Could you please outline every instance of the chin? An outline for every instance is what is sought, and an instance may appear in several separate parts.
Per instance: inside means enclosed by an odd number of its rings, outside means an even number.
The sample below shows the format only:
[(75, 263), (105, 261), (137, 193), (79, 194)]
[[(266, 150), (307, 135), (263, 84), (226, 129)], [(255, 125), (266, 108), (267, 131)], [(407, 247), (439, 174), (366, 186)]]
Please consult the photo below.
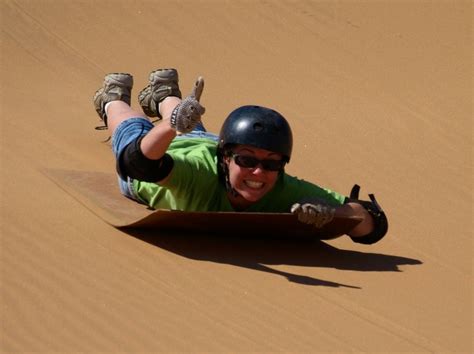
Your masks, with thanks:
[(252, 193), (247, 192), (249, 191), (238, 191), (242, 197), (246, 200), (250, 202), (256, 202), (260, 200), (265, 194), (264, 192)]

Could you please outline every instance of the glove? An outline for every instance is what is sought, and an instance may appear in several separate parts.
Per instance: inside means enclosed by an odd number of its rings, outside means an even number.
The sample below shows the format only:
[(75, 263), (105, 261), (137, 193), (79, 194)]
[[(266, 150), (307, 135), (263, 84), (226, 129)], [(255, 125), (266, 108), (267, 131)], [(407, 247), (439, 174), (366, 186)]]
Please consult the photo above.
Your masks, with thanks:
[(322, 227), (333, 219), (335, 212), (335, 208), (323, 203), (295, 203), (291, 208), (291, 213), (297, 215), (300, 222), (313, 225), (318, 228)]
[(170, 122), (171, 126), (179, 133), (182, 134), (191, 132), (201, 120), (201, 115), (204, 115), (205, 109), (199, 102), (204, 86), (204, 79), (200, 76), (196, 82), (191, 94), (182, 100), (180, 104), (176, 106), (171, 115)]

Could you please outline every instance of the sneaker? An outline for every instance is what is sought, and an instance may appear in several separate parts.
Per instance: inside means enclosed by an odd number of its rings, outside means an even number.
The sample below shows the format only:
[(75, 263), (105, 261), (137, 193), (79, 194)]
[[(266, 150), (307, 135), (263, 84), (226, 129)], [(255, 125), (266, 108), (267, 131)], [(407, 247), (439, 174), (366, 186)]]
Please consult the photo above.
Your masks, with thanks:
[(178, 73), (175, 69), (169, 68), (171, 69), (159, 69), (150, 73), (149, 78), (149, 85), (144, 88), (139, 94), (138, 99), (141, 106), (145, 114), (150, 117), (157, 117), (162, 118), (159, 112), (159, 103), (167, 97), (172, 96), (182, 98), (178, 83)]
[(110, 73), (105, 76), (103, 86), (98, 90), (96, 92), (93, 98), (95, 109), (99, 116), (103, 121), (105, 125), (104, 128), (107, 128), (107, 118), (105, 110), (105, 105), (112, 101), (119, 100), (125, 102), (130, 105), (131, 99), (131, 92), (133, 85), (133, 76), (127, 73)]

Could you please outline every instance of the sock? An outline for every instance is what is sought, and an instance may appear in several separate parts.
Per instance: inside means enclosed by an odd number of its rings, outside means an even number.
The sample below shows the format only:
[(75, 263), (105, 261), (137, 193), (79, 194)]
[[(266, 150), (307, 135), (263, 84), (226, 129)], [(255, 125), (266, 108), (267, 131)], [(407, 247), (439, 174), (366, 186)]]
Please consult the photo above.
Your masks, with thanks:
[(161, 115), (161, 104), (163, 101), (163, 100), (159, 102), (158, 105), (158, 112), (157, 112), (160, 117)]
[(111, 101), (107, 103), (106, 104), (104, 107), (105, 114), (107, 117), (107, 112), (110, 104), (115, 101)]

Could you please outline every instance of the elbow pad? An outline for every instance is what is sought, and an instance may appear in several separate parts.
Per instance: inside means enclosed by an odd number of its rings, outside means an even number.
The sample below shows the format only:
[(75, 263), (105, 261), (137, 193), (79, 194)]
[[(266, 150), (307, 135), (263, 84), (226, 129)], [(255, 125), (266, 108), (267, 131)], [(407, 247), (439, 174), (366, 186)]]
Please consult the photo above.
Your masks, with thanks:
[(369, 194), (370, 201), (364, 201), (358, 199), (359, 195), (360, 186), (356, 184), (351, 191), (350, 197), (345, 199), (345, 203), (353, 202), (361, 204), (369, 213), (373, 217), (374, 221), (374, 230), (370, 233), (364, 236), (360, 237), (351, 237), (352, 241), (356, 243), (367, 244), (367, 245), (375, 243), (382, 239), (386, 234), (388, 230), (388, 220), (383, 210), (378, 203), (375, 198), (374, 194)]
[(118, 159), (117, 158), (116, 169), (118, 174), (123, 180), (127, 180), (127, 177), (138, 180), (148, 182), (159, 182), (168, 176), (172, 169), (174, 164), (173, 159), (167, 153), (160, 160), (153, 160), (146, 157), (142, 152), (140, 148), (140, 143), (144, 136), (141, 136), (127, 145), (120, 155)]

